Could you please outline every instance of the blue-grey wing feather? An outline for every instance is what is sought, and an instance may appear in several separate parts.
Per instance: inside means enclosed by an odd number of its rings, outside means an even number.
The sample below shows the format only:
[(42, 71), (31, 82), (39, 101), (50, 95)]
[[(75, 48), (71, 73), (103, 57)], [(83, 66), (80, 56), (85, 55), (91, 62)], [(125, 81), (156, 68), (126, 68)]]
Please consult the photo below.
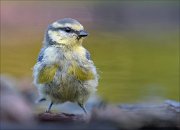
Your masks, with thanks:
[(86, 50), (86, 58), (89, 60), (91, 60), (91, 58), (90, 54), (88, 50)]
[(37, 60), (39, 61), (37, 62), (41, 62), (43, 58), (44, 52), (45, 49), (43, 47), (40, 52)]

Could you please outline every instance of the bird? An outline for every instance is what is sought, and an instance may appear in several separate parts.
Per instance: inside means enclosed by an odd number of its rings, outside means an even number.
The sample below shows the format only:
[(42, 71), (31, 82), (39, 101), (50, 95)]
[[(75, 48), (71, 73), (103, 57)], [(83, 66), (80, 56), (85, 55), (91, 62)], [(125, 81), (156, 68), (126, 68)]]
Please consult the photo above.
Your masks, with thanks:
[(39, 94), (39, 102), (46, 100), (51, 101), (46, 112), (50, 112), (53, 104), (58, 104), (68, 102), (72, 102), (80, 106), (87, 115), (87, 111), (85, 105), (90, 96), (96, 92), (97, 90), (99, 76), (96, 68), (88, 50), (82, 46), (83, 41), (88, 35), (84, 28), (77, 20), (70, 18), (63, 18), (52, 23), (48, 26), (44, 36), (42, 47), (38, 56), (37, 61), (33, 68), (33, 78), (34, 78), (33, 82), (36, 87)]

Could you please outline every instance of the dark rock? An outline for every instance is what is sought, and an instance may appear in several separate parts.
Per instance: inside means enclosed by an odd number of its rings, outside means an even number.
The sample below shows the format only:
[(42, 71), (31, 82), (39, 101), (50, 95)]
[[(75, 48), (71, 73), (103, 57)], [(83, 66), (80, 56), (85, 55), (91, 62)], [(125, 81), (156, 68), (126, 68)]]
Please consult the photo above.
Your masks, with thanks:
[(37, 117), (39, 121), (44, 122), (61, 122), (59, 123), (64, 122), (85, 122), (86, 120), (84, 115), (66, 114), (68, 113), (50, 113), (47, 112), (39, 114), (38, 113)]

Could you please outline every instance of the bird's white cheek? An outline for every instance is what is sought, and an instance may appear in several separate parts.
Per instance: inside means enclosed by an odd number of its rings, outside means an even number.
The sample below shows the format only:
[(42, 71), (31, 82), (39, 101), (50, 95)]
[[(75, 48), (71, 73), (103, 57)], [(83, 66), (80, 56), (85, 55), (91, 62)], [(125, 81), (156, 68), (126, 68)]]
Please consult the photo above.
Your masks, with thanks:
[(60, 43), (61, 39), (62, 39), (60, 35), (59, 36), (59, 32), (51, 31), (52, 30), (48, 31), (48, 34), (51, 40), (54, 42)]

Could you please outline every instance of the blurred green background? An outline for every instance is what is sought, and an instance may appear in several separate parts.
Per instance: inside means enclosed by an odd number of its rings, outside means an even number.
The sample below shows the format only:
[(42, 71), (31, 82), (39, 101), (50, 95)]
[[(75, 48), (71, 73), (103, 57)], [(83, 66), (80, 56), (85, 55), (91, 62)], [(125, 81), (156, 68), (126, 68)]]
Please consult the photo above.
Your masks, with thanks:
[(178, 100), (180, 95), (179, 90), (179, 22), (179, 1), (135, 1), (120, 1), (106, 2), (98, 1), (70, 1), (68, 2), (62, 1), (1, 1), (1, 74), (7, 74), (15, 77), (21, 80), (23, 78), (28, 78), (32, 81), (32, 68), (35, 63), (42, 44), (44, 33), (48, 25), (54, 21), (66, 17), (70, 17), (76, 19), (82, 23), (87, 31), (91, 34), (89, 36), (84, 42), (84, 46), (90, 51), (92, 59), (93, 59), (98, 69), (100, 76), (100, 81), (97, 93), (106, 100), (112, 102), (128, 102), (151, 101), (157, 101), (163, 99), (169, 99)]

